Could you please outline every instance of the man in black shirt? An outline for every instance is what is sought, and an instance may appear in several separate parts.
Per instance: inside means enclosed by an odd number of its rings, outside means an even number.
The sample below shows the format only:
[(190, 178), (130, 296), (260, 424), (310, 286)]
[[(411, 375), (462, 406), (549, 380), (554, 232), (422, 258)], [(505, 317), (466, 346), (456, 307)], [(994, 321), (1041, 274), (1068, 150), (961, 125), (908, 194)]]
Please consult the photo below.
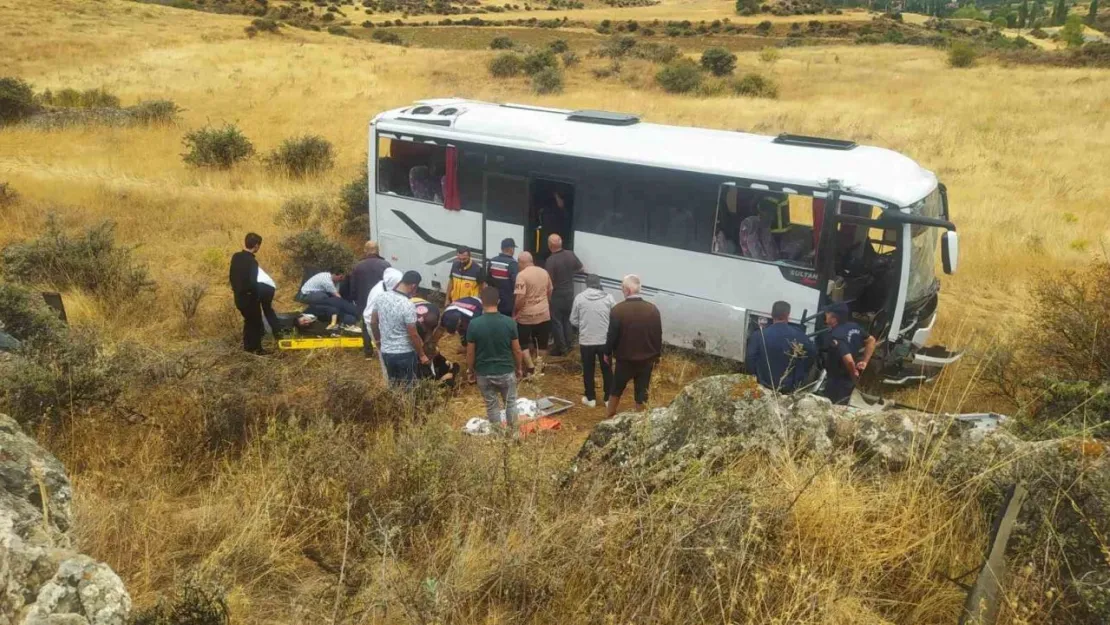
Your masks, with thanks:
[(553, 233), (548, 240), (551, 253), (546, 262), (545, 268), (551, 278), (553, 289), (550, 299), (550, 311), (552, 331), (556, 347), (549, 353), (552, 357), (568, 354), (573, 337), (573, 330), (570, 320), (574, 297), (574, 278), (577, 273), (584, 270), (583, 265), (573, 251), (564, 249), (561, 236)]
[(246, 351), (261, 355), (265, 353), (262, 348), (262, 338), (264, 331), (258, 289), (258, 263), (255, 257), (262, 243), (262, 236), (252, 232), (247, 234), (244, 241), (244, 249), (234, 254), (231, 260), (229, 272), (229, 282), (234, 295), (235, 305), (244, 319), (243, 334), (243, 347)]

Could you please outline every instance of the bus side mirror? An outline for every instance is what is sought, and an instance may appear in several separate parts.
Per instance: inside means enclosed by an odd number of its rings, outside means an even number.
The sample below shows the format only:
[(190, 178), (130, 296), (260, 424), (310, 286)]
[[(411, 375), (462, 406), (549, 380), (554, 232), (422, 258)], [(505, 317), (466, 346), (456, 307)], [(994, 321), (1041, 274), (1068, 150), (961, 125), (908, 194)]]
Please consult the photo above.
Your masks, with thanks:
[(958, 234), (954, 231), (946, 231), (942, 237), (942, 259), (943, 269), (945, 273), (950, 275), (955, 273), (958, 265), (958, 253), (959, 249), (958, 240)]

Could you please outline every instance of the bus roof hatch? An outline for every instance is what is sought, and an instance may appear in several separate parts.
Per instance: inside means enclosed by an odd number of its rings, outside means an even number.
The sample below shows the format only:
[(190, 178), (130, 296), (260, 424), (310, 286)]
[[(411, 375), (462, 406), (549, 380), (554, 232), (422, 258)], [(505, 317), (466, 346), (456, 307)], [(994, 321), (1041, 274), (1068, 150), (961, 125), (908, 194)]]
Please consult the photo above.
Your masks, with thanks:
[(568, 121), (572, 121), (617, 126), (627, 126), (637, 124), (640, 120), (638, 116), (623, 113), (594, 110), (578, 110), (570, 113), (567, 118)]
[(852, 141), (783, 133), (778, 135), (772, 142), (778, 144), (838, 150), (850, 150), (858, 146)]

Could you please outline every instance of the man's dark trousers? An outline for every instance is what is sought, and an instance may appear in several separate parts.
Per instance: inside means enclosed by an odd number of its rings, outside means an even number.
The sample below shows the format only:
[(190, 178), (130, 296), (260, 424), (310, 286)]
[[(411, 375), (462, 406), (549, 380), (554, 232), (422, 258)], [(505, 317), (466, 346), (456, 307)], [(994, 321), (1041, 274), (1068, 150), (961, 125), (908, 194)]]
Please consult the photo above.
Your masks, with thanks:
[(243, 332), (243, 346), (245, 351), (258, 353), (262, 351), (262, 339), (264, 332), (261, 307), (257, 296), (253, 294), (236, 294), (235, 299), (235, 305), (244, 319)]
[(550, 304), (550, 308), (552, 332), (555, 344), (555, 351), (560, 355), (568, 355), (572, 338), (572, 328), (570, 322), (570, 317), (573, 306), (573, 291), (569, 294), (552, 293)]
[(612, 370), (608, 358), (607, 345), (581, 345), (580, 349), (583, 371), (584, 393), (587, 400), (596, 400), (595, 373), (595, 363), (600, 362), (603, 384), (603, 401), (608, 401), (612, 384)]

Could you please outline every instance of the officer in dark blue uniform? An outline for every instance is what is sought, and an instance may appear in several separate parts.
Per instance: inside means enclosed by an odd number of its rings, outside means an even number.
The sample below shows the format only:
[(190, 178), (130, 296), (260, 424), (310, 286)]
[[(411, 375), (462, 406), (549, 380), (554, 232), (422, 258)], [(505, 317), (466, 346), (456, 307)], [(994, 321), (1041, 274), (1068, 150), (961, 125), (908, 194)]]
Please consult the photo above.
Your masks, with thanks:
[(498, 288), (499, 294), (498, 312), (511, 317), (513, 313), (515, 300), (515, 285), (517, 276), (519, 272), (519, 266), (514, 257), (516, 246), (514, 239), (508, 238), (501, 241), (501, 253), (488, 261), (486, 268), (487, 283)]
[(804, 385), (811, 365), (816, 354), (814, 343), (801, 329), (789, 323), (790, 305), (784, 301), (776, 301), (772, 307), (772, 325), (758, 329), (749, 336), (746, 351), (746, 364), (749, 372), (754, 374), (762, 386), (785, 393), (789, 393)]
[(833, 305), (825, 314), (825, 321), (830, 330), (826, 336), (824, 354), (827, 376), (823, 395), (828, 398), (835, 404), (847, 405), (859, 378), (868, 365), (875, 348), (875, 339), (864, 331), (862, 327), (853, 321), (847, 304), (842, 303)]

